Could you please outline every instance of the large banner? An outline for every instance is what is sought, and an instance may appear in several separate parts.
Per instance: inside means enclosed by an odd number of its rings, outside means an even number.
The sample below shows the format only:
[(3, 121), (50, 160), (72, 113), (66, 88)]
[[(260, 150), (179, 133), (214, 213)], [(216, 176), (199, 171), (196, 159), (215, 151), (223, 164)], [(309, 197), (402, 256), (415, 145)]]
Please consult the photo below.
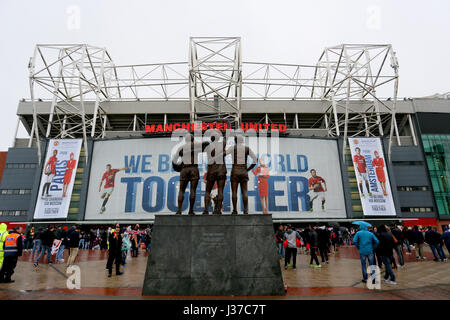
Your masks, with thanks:
[(352, 159), (357, 180), (359, 192), (364, 214), (366, 216), (395, 216), (396, 214), (389, 179), (388, 173), (386, 168), (382, 146), (379, 138), (349, 138), (349, 144), (352, 156)]
[[(85, 218), (89, 220), (120, 219), (153, 219), (155, 214), (172, 214), (176, 212), (179, 181), (179, 173), (173, 171), (171, 164), (171, 149), (178, 143), (168, 138), (151, 138), (149, 139), (136, 139), (95, 141), (93, 151), (88, 196)], [(345, 218), (346, 214), (337, 145), (335, 140), (279, 138), (279, 153), (269, 154), (257, 154), (258, 163), (254, 170), (249, 172), (248, 192), (249, 202), (249, 213), (263, 213), (263, 203), (275, 218), (297, 218), (301, 219), (320, 218)], [(204, 177), (207, 165), (205, 159), (200, 159), (199, 169), (200, 173), (200, 181), (198, 185), (194, 211), (199, 214), (203, 211), (205, 190)], [(231, 170), (231, 156), (227, 156), (227, 181), (224, 191), (223, 214), (231, 214), (231, 195), (229, 177)], [(183, 212), (187, 214), (189, 195), (189, 185), (183, 202)], [(238, 211), (242, 214), (242, 206), (239, 189)], [(207, 156), (203, 153), (199, 158)]]
[(82, 139), (52, 139), (49, 142), (41, 179), (37, 201), (34, 214), (34, 219), (66, 218), (68, 213), (79, 157), (82, 143)]

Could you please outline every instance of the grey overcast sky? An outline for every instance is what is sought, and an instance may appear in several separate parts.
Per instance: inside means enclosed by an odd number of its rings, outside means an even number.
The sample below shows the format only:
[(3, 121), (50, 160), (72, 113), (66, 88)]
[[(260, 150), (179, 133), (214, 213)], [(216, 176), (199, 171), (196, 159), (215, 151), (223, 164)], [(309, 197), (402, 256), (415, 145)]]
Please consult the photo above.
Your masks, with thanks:
[[(0, 151), (11, 147), (16, 121), (17, 102), (24, 97), (29, 98), (27, 65), (36, 43), (85, 43), (107, 48), (116, 64), (129, 64), (176, 61), (186, 61), (188, 53), (188, 40), (190, 36), (242, 36), (243, 61), (314, 64), (324, 47), (344, 43), (391, 43), (397, 53), (400, 67), (400, 81), (399, 96), (417, 97), (450, 91), (449, 73), (450, 69), (450, 0), (429, 1), (404, 0), (386, 1), (342, 0), (291, 1), (277, 0), (166, 0), (136, 1), (95, 0), (50, 1), (0, 0), (0, 74), (0, 102), (1, 106), (0, 129)], [(69, 16), (79, 10), (79, 26), (69, 23)]]

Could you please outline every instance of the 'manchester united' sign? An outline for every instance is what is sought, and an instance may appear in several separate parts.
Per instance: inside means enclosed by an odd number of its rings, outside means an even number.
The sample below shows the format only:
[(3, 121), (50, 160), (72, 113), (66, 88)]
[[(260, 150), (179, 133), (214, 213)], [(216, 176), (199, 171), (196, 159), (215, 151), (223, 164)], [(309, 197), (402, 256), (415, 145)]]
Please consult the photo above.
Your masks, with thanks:
[[(160, 124), (156, 124), (146, 125), (146, 133), (156, 133), (171, 132), (179, 130), (196, 131), (204, 131), (208, 130), (213, 129), (220, 131), (225, 131), (232, 128), (230, 124), (226, 123), (216, 122), (200, 122), (198, 123), (180, 123)], [(251, 123), (241, 123), (239, 128), (245, 131), (249, 130), (260, 131), (271, 131), (286, 132), (286, 125), (282, 124)]]

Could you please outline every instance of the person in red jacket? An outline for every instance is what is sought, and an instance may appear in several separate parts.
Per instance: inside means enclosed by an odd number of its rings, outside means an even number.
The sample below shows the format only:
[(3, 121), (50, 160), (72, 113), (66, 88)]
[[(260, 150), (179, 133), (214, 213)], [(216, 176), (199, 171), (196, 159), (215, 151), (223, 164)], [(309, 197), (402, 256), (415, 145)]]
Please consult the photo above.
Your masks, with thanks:
[(263, 213), (264, 214), (268, 214), (268, 178), (270, 177), (269, 173), (269, 169), (265, 164), (264, 159), (261, 157), (259, 160), (260, 166), (259, 166), (255, 169), (252, 170), (253, 174), (258, 177), (258, 189), (262, 207)]
[(72, 175), (73, 171), (76, 167), (77, 160), (74, 160), (74, 154), (72, 151), (70, 154), (70, 160), (67, 161), (65, 173), (63, 183), (63, 192), (62, 197), (66, 197), (67, 190), (72, 178)]

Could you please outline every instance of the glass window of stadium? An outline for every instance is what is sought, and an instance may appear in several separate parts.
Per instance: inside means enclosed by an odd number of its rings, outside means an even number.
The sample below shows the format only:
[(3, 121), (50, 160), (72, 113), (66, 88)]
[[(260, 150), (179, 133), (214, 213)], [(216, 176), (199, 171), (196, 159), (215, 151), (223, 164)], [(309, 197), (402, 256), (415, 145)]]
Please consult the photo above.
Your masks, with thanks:
[(449, 183), (450, 173), (450, 135), (422, 135), (422, 139), (428, 167), (431, 179), (433, 191), (437, 204), (439, 214), (444, 215), (450, 214), (450, 187)]

